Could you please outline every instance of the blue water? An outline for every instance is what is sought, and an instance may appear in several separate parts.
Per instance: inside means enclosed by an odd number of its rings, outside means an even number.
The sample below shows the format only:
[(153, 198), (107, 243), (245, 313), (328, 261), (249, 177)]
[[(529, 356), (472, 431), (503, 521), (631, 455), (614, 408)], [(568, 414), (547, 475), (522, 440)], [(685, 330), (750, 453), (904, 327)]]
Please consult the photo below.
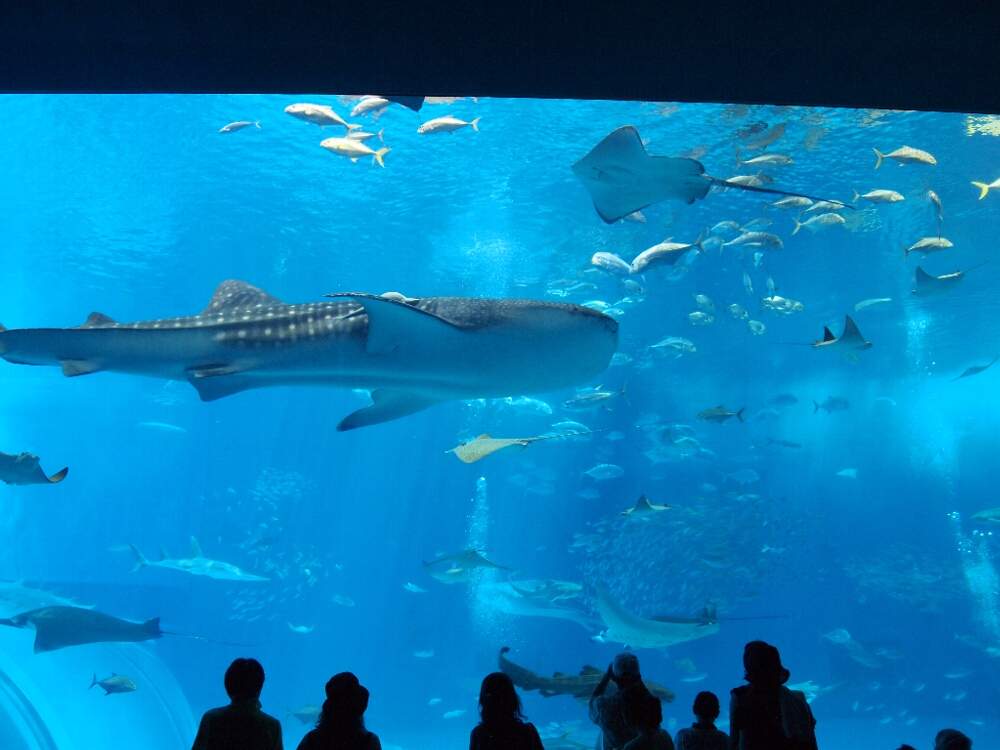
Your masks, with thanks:
[[(595, 618), (593, 588), (600, 582), (637, 615), (695, 615), (711, 600), (722, 618), (786, 617), (722, 622), (719, 634), (660, 650), (639, 650), (643, 673), (678, 695), (663, 711), (672, 730), (691, 722), (690, 704), (700, 689), (725, 695), (742, 681), (741, 647), (755, 637), (778, 645), (793, 682), (837, 688), (813, 700), (820, 748), (930, 746), (937, 729), (954, 725), (988, 748), (997, 736), (1000, 646), (996, 532), (971, 515), (996, 506), (997, 368), (951, 383), (965, 369), (1000, 355), (1000, 315), (993, 248), (1000, 198), (970, 185), (1000, 177), (1000, 141), (962, 114), (613, 102), (466, 100), (357, 118), (370, 133), (385, 129), (385, 168), (332, 155), (318, 141), (343, 132), (298, 121), (281, 111), (296, 100), (327, 103), (347, 118), (348, 101), (307, 96), (44, 96), (0, 98), (0, 235), (3, 239), (0, 320), (7, 328), (79, 326), (94, 309), (125, 322), (198, 313), (224, 279), (242, 279), (287, 302), (310, 302), (336, 291), (526, 298), (615, 305), (624, 296), (617, 279), (589, 265), (598, 250), (631, 258), (668, 237), (688, 243), (721, 221), (771, 218), (785, 249), (712, 247), (678, 274), (655, 271), (636, 279), (645, 290), (621, 306), (619, 351), (632, 358), (584, 384), (629, 393), (590, 413), (562, 410), (573, 391), (530, 395), (549, 403), (553, 414), (521, 413), (502, 403), (446, 403), (400, 420), (347, 433), (336, 433), (337, 422), (369, 401), (351, 390), (274, 388), (203, 404), (188, 384), (101, 373), (68, 380), (57, 369), (0, 365), (0, 451), (36, 453), (49, 473), (69, 465), (69, 478), (57, 487), (0, 487), (0, 580), (20, 581), (134, 621), (160, 616), (164, 629), (243, 647), (172, 636), (141, 645), (173, 672), (194, 715), (226, 702), (221, 676), (233, 657), (253, 655), (266, 667), (263, 709), (281, 718), (288, 748), (310, 728), (285, 712), (322, 703), (322, 685), (336, 671), (353, 670), (373, 694), (365, 721), (388, 748), (461, 748), (475, 722), (478, 685), (505, 644), (515, 662), (543, 674), (607, 666), (621, 645), (590, 640), (604, 626), (500, 613), (479, 602), (476, 591), (507, 579), (505, 571), (480, 572), (468, 583), (445, 585), (427, 575), (420, 561), (474, 547), (521, 579), (555, 579), (583, 584), (583, 595), (561, 603)], [(765, 168), (777, 188), (853, 202), (854, 190), (895, 189), (905, 201), (841, 211), (847, 224), (792, 235), (794, 213), (762, 208), (768, 197), (730, 189), (689, 205), (663, 202), (643, 210), (646, 223), (603, 224), (569, 166), (619, 125), (635, 124), (652, 154), (671, 155), (698, 148), (709, 175), (733, 177), (740, 129), (787, 122), (787, 134), (766, 151), (791, 156), (795, 164)], [(467, 466), (445, 451), (481, 432), (509, 438), (541, 435), (566, 418), (623, 435), (541, 443)], [(153, 568), (132, 572), (131, 542), (152, 559), (160, 545), (173, 557), (187, 557), (191, 535), (211, 557), (271, 580), (239, 584)], [(580, 703), (524, 693), (526, 713), (544, 733), (592, 745), (595, 734)], [(631, 424), (681, 419), (703, 452), (670, 461), (651, 461), (655, 433)], [(843, 327), (848, 312), (872, 346), (853, 362), (803, 346)], [(937, 276), (984, 263), (943, 298), (912, 296), (915, 266)], [(926, 190), (940, 195), (950, 249), (923, 258), (900, 248), (938, 234)], [(83, 662), (61, 679), (80, 683), (80, 701), (113, 701), (125, 722), (134, 696), (86, 693), (93, 669)], [(876, 156), (907, 144), (934, 154), (938, 165), (875, 166)], [(667, 519), (631, 522), (618, 516), (641, 495), (677, 507)], [(759, 311), (769, 274), (780, 294), (805, 306), (787, 317)], [(419, 122), (447, 114), (480, 123), (450, 135), (418, 135)], [(648, 348), (670, 335), (690, 339), (697, 350), (676, 358)], [(694, 417), (719, 403), (747, 417), (717, 426)], [(10, 631), (8, 659), (31, 660), (31, 633)], [(712, 298), (715, 322), (693, 327), (694, 293)], [(846, 628), (868, 666), (821, 634)], [(760, 337), (723, 309), (734, 302), (767, 327)], [(623, 477), (596, 481), (583, 473), (600, 463), (621, 466)], [(812, 406), (834, 395), (851, 406), (829, 414)], [(259, 120), (260, 127), (219, 134), (231, 120)], [(792, 393), (798, 403), (768, 414), (768, 401)], [(563, 298), (561, 279), (595, 285)], [(727, 477), (742, 468), (756, 473), (746, 485)], [(276, 536), (266, 549), (249, 550), (247, 541)], [(856, 311), (857, 302), (890, 298)]]

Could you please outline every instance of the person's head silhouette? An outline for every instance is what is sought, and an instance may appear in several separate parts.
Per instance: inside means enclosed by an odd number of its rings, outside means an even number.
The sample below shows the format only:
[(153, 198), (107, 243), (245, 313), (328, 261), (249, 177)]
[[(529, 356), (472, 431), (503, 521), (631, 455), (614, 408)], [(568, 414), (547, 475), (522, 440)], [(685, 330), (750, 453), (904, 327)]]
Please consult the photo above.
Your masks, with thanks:
[(936, 736), (935, 741), (934, 750), (970, 750), (972, 746), (972, 740), (957, 729), (942, 729)]
[(238, 658), (232, 662), (225, 674), (224, 683), (227, 694), (234, 703), (256, 702), (259, 698), (265, 679), (265, 673), (260, 663), (254, 659)]
[(317, 726), (328, 731), (347, 732), (364, 727), (363, 714), (367, 710), (370, 692), (361, 685), (357, 677), (352, 672), (343, 672), (335, 675), (327, 682), (325, 689), (327, 698), (322, 707), (322, 711)]
[(623, 689), (628, 685), (641, 681), (640, 671), (638, 658), (632, 653), (628, 652), (624, 652), (616, 655), (613, 661), (612, 668), (613, 679), (619, 687)]
[(720, 706), (718, 698), (714, 693), (707, 691), (702, 691), (696, 697), (693, 706), (693, 712), (700, 723), (713, 724), (720, 714)]
[(745, 680), (755, 686), (762, 687), (776, 687), (786, 683), (790, 676), (789, 671), (782, 666), (778, 648), (759, 640), (746, 643), (743, 659), (745, 668)]
[(515, 723), (523, 721), (522, 704), (511, 678), (506, 674), (499, 672), (494, 672), (486, 676), (482, 681), (479, 702), (479, 707), (482, 723), (487, 726)]

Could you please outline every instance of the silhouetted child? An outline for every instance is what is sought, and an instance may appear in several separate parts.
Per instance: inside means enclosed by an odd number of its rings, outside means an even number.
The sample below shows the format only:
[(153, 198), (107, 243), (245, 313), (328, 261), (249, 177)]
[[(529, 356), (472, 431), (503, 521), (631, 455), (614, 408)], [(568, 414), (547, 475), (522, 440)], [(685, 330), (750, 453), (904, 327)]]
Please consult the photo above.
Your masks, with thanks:
[(504, 673), (496, 672), (488, 675), (482, 682), (479, 703), (481, 722), (472, 730), (470, 738), (470, 750), (544, 750), (539, 734), (533, 724), (524, 721), (521, 702), (511, 678)]
[(278, 720), (262, 712), (259, 698), (265, 679), (264, 671), (260, 663), (253, 659), (237, 658), (227, 670), (224, 679), (225, 689), (231, 700), (230, 705), (207, 711), (202, 718), (192, 750), (282, 750), (281, 724)]
[(972, 744), (971, 739), (958, 730), (952, 729), (942, 729), (936, 736), (934, 750), (971, 750)]
[(720, 704), (717, 696), (710, 692), (705, 691), (698, 694), (695, 699), (693, 709), (696, 720), (692, 727), (679, 730), (675, 739), (676, 750), (728, 750), (729, 736), (716, 728), (714, 723), (720, 714)]
[(642, 685), (631, 685), (622, 692), (622, 709), (626, 723), (638, 732), (638, 736), (625, 744), (623, 750), (674, 750), (674, 744), (669, 734), (660, 727), (662, 720), (662, 708), (660, 700), (654, 696)]
[(342, 672), (333, 676), (325, 686), (326, 697), (316, 728), (307, 733), (298, 746), (298, 750), (381, 750), (380, 739), (365, 728), (363, 715), (368, 706), (369, 691), (359, 683), (358, 679), (352, 672)]

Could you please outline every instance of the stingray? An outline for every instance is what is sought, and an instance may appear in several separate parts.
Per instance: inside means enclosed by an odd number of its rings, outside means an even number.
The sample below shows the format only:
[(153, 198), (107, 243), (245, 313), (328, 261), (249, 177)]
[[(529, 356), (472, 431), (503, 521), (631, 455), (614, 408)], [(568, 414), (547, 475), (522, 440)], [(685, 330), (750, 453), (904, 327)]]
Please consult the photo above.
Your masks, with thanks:
[(989, 363), (985, 365), (978, 365), (970, 367), (963, 372), (962, 374), (952, 380), (951, 382), (964, 378), (978, 374), (988, 369), (1000, 359), (1000, 354)]
[(631, 518), (637, 518), (646, 519), (660, 512), (668, 510), (672, 507), (666, 504), (662, 505), (652, 505), (643, 493), (634, 507), (621, 512), (621, 515)]
[[(918, 265), (915, 271), (915, 287), (912, 291), (913, 294), (922, 297), (928, 297), (944, 295), (959, 283), (967, 272), (959, 270), (953, 273), (935, 277), (928, 274)], [(970, 271), (980, 267), (989, 261), (985, 261), (969, 269)]]
[(824, 337), (822, 341), (816, 341), (812, 345), (815, 349), (823, 348), (836, 351), (856, 361), (855, 352), (872, 348), (872, 343), (865, 340), (854, 322), (849, 316), (845, 316), (845, 325), (843, 333), (839, 338), (835, 337), (828, 327), (824, 327)]
[[(138, 642), (157, 639), (166, 634), (219, 643), (206, 638), (161, 630), (159, 616), (141, 623), (132, 622), (89, 609), (69, 606), (49, 606), (18, 614), (11, 618), (0, 618), (0, 625), (22, 628), (31, 627), (35, 630), (34, 653), (48, 652), (71, 646), (102, 642)], [(250, 644), (224, 644), (246, 646)]]
[(53, 484), (61, 482), (68, 473), (68, 467), (48, 477), (40, 467), (39, 458), (27, 452), (16, 455), (0, 452), (0, 481), (12, 485)]
[[(598, 214), (606, 223), (611, 224), (639, 210), (668, 199), (681, 200), (688, 204), (706, 197), (713, 183), (724, 187), (765, 193), (808, 198), (814, 201), (826, 200), (797, 193), (740, 184), (707, 175), (703, 165), (694, 159), (683, 157), (651, 156), (647, 153), (637, 129), (630, 124), (617, 129), (604, 138), (591, 152), (572, 165), (572, 170), (588, 189)], [(853, 208), (839, 201), (829, 201)]]
[[(498, 658), (499, 670), (510, 677), (515, 686), (527, 691), (538, 690), (541, 695), (546, 698), (558, 695), (569, 695), (582, 702), (589, 702), (594, 690), (604, 677), (605, 671), (592, 666), (585, 666), (577, 676), (556, 672), (550, 677), (543, 676), (516, 664), (507, 659), (504, 655), (510, 651), (510, 647), (502, 647)], [(673, 692), (663, 686), (651, 681), (642, 680), (651, 694), (665, 702), (672, 702), (675, 697)]]

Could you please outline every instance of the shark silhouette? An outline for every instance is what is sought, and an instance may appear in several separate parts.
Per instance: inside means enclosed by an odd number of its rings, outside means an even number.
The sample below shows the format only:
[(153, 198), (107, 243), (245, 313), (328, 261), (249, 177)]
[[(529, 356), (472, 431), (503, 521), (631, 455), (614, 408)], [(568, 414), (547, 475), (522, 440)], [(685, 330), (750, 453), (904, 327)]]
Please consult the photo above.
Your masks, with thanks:
[(40, 459), (36, 456), (26, 452), (16, 455), (0, 452), (0, 481), (12, 485), (53, 484), (61, 482), (68, 473), (68, 467), (51, 476), (47, 476), (40, 466)]
[(135, 572), (147, 566), (171, 569), (221, 580), (246, 581), (268, 581), (268, 578), (248, 573), (231, 564), (211, 559), (205, 557), (197, 540), (193, 535), (190, 539), (190, 558), (170, 559), (165, 550), (161, 546), (159, 559), (154, 561), (147, 559), (134, 545), (128, 544), (136, 558), (136, 563), (132, 570)]
[(350, 415), (337, 426), (342, 431), (398, 419), (444, 401), (500, 397), (564, 389), (588, 380), (606, 368), (617, 345), (618, 323), (611, 317), (582, 306), (529, 300), (440, 297), (413, 299), (401, 295), (335, 294), (336, 301), (290, 305), (245, 282), (228, 280), (218, 286), (208, 306), (199, 315), (123, 324), (95, 312), (80, 327), (8, 330), (0, 326), (0, 357), (15, 364), (60, 366), (64, 375), (71, 377), (106, 371), (188, 381), (207, 402), (250, 389), (274, 386), (309, 385), (371, 390), (373, 404)]
[[(597, 686), (605, 674), (604, 670), (589, 666), (584, 666), (579, 675), (575, 676), (557, 672), (551, 677), (545, 677), (512, 662), (504, 655), (510, 651), (510, 647), (503, 647), (498, 656), (499, 671), (508, 675), (516, 686), (524, 690), (538, 690), (542, 696), (547, 698), (559, 695), (569, 695), (584, 703), (588, 702)], [(643, 682), (652, 694), (665, 702), (672, 702), (675, 698), (674, 693), (667, 688), (652, 681), (644, 680)]]

